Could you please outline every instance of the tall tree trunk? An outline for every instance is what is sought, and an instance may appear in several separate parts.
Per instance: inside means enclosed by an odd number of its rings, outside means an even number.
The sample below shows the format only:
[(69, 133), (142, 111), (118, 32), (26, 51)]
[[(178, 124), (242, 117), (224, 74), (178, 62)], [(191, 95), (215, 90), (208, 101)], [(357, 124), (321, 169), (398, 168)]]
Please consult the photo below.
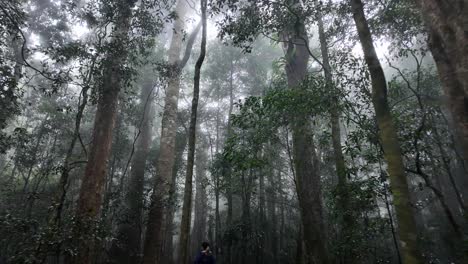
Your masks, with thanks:
[[(265, 182), (264, 171), (259, 169), (258, 174), (259, 179), (258, 192), (258, 199), (259, 199), (258, 203), (259, 225), (266, 229), (265, 230), (268, 236), (269, 225), (268, 227), (268, 222), (266, 218), (265, 201)], [(265, 249), (269, 249), (268, 248), (266, 244), (265, 236), (262, 236), (259, 240), (258, 244), (257, 261), (258, 264), (263, 264), (265, 260)]]
[(111, 256), (114, 263), (127, 264), (138, 262), (141, 248), (142, 217), (143, 203), (144, 180), (147, 157), (150, 149), (152, 133), (151, 122), (154, 116), (152, 98), (153, 84), (150, 80), (146, 80), (143, 84), (140, 96), (140, 109), (141, 117), (138, 129), (138, 137), (136, 143), (136, 147), (131, 166), (130, 177), (124, 196), (124, 206), (117, 233), (117, 239), (112, 246), (111, 251)]
[[(298, 197), (303, 226), (303, 233), (305, 244), (305, 251), (307, 263), (329, 263), (326, 238), (323, 220), (322, 209), (321, 191), (320, 174), (318, 170), (318, 162), (313, 141), (313, 136), (310, 125), (309, 116), (305, 115), (295, 115), (291, 121), (293, 144), (293, 156), (296, 179), (296, 189)], [(301, 22), (296, 24), (295, 32), (283, 32), (283, 38), (287, 41), (286, 48), (286, 60), (287, 62), (285, 67), (289, 89), (303, 89), (301, 84), (307, 78), (307, 66), (309, 58), (307, 38), (305, 27)]]
[(186, 147), (187, 143), (187, 133), (180, 133), (176, 135), (175, 149), (175, 160), (173, 168), (173, 173), (171, 181), (170, 192), (170, 196), (167, 210), (166, 211), (166, 218), (164, 230), (165, 234), (163, 248), (162, 263), (169, 264), (174, 263), (174, 250), (173, 246), (174, 242), (173, 240), (174, 232), (174, 216), (177, 208), (176, 207), (177, 200), (176, 193), (176, 182), (178, 174), (181, 169), (184, 151)]
[(206, 14), (207, 4), (207, 0), (200, 0), (202, 16), (202, 37), (200, 54), (195, 66), (194, 83), (194, 87), (191, 112), (191, 116), (188, 137), (187, 171), (186, 175), (184, 193), (180, 237), (180, 263), (188, 263), (190, 254), (189, 251), (189, 239), (191, 218), (192, 200), (192, 183), (194, 163), (195, 155), (196, 135), (198, 103), (199, 99), (201, 66), (202, 67), (205, 57), (206, 52), (207, 32), (206, 26), (207, 22)]
[(395, 127), (388, 103), (387, 96), (387, 85), (384, 73), (377, 56), (375, 50), (370, 30), (366, 20), (361, 0), (351, 0), (351, 4), (353, 15), (364, 54), (365, 60), (371, 76), (372, 90), (372, 100), (376, 115), (380, 138), (388, 168), (387, 169), (390, 177), (391, 189), (394, 196), (394, 202), (398, 224), (398, 232), (403, 262), (410, 264), (423, 262), (417, 248), (417, 236), (415, 220), (414, 221), (407, 180), (405, 173), (402, 155)]
[(277, 226), (276, 205), (277, 195), (276, 197), (277, 191), (277, 184), (278, 184), (275, 180), (275, 172), (273, 168), (269, 169), (268, 180), (269, 184), (266, 189), (267, 197), (267, 205), (268, 215), (267, 224), (268, 222), (267, 238), (266, 242), (269, 244), (265, 246), (268, 250), (268, 258), (266, 259), (266, 263), (278, 263), (278, 250), (277, 243), (278, 245)]
[(437, 66), (438, 72), (446, 95), (448, 99), (448, 104), (456, 124), (458, 134), (463, 147), (463, 155), (466, 167), (468, 168), (468, 61), (468, 33), (468, 6), (466, 0), (448, 0), (444, 1), (430, 0), (418, 0), (421, 9), (429, 32), (429, 46)]
[[(338, 183), (337, 187), (338, 193), (338, 210), (342, 216), (341, 231), (341, 237), (349, 244), (353, 242), (348, 240), (349, 234), (352, 230), (354, 222), (350, 214), (349, 207), (349, 201), (347, 181), (346, 165), (342, 149), (341, 140), (340, 118), (341, 112), (339, 109), (339, 92), (333, 82), (329, 57), (328, 44), (325, 33), (322, 16), (319, 13), (318, 20), (319, 38), (325, 78), (328, 89), (333, 89), (330, 113), (331, 122), (332, 142), (336, 172), (338, 179)], [(355, 263), (355, 256), (349, 252), (342, 252), (346, 258), (347, 263)], [(352, 249), (352, 244), (348, 246)]]
[[(221, 185), (219, 172), (214, 174), (212, 174), (214, 183), (215, 206), (215, 254), (217, 258), (222, 248), (221, 229), (220, 205), (220, 191)], [(217, 108), (216, 123), (216, 147), (215, 154), (217, 155), (219, 152), (220, 130), (219, 126), (220, 120), (219, 111), (220, 113), (220, 107)]]
[(126, 45), (132, 11), (132, 2), (122, 1), (119, 5), (112, 41), (117, 49), (111, 53), (107, 54), (107, 63), (104, 63), (103, 78), (100, 89), (94, 124), (92, 146), (89, 155), (88, 161), (82, 181), (76, 212), (76, 223), (74, 229), (74, 233), (79, 241), (77, 241), (77, 254), (69, 257), (67, 263), (91, 263), (93, 258), (96, 242), (94, 238), (95, 227), (94, 223), (98, 218), (101, 209), (103, 188), (105, 180), (108, 160), (111, 148), (113, 129), (116, 117), (118, 102), (118, 95), (121, 87), (122, 77), (122, 68), (127, 56)]
[(156, 165), (156, 172), (151, 200), (151, 204), (149, 209), (148, 218), (143, 255), (143, 264), (149, 264), (160, 263), (162, 254), (162, 249), (164, 236), (165, 216), (167, 212), (167, 204), (169, 200), (169, 194), (171, 187), (171, 182), (175, 157), (175, 142), (177, 126), (177, 113), (180, 85), (180, 76), (182, 68), (180, 62), (181, 45), (184, 37), (183, 32), (185, 23), (186, 5), (186, 1), (178, 1), (176, 9), (177, 17), (174, 23), (173, 34), (169, 51), (169, 64), (172, 68), (171, 74), (166, 92), (164, 109), (162, 119), (160, 145), (160, 151)]
[[(227, 202), (227, 208), (226, 227), (231, 229), (233, 221), (233, 194), (231, 178), (231, 168), (227, 167), (225, 171), (226, 173), (225, 177), (227, 182), (226, 194)], [(228, 122), (226, 132), (228, 138), (232, 132), (232, 123), (231, 116), (233, 111), (234, 101), (234, 95), (233, 91), (234, 87), (233, 85), (234, 67), (234, 62), (231, 56), (231, 62), (229, 88), (230, 88), (229, 93), (230, 94), (229, 99)], [(225, 256), (227, 264), (232, 264), (232, 242), (230, 238), (226, 244), (226, 254)]]
[(342, 185), (346, 185), (346, 167), (341, 144), (341, 131), (339, 119), (340, 118), (339, 103), (338, 90), (333, 83), (330, 61), (329, 58), (328, 43), (326, 39), (323, 22), (321, 15), (318, 18), (319, 37), (322, 57), (322, 61), (324, 72), (326, 82), (329, 89), (333, 89), (333, 93), (331, 106), (330, 110), (331, 114), (332, 142), (334, 152), (334, 156), (336, 171), (338, 178), (338, 184)]
[(195, 197), (194, 216), (194, 220), (191, 239), (190, 255), (193, 256), (193, 253), (196, 253), (200, 247), (200, 244), (207, 239), (207, 205), (208, 207), (207, 194), (205, 188), (206, 181), (206, 177), (205, 172), (207, 164), (207, 156), (205, 151), (204, 151), (206, 145), (202, 145), (197, 148), (196, 157), (196, 192)]
[(252, 229), (251, 216), (251, 210), (250, 206), (251, 202), (254, 172), (252, 168), (250, 168), (248, 174), (244, 171), (242, 172), (241, 179), (241, 192), (242, 206), (241, 204), (242, 212), (241, 219), (242, 223), (241, 230), (241, 242), (237, 241), (236, 247), (237, 245), (243, 253), (241, 254), (234, 254), (236, 255), (240, 255), (240, 257), (236, 257), (238, 262), (248, 264), (253, 260), (255, 260), (254, 255), (254, 249), (249, 249), (246, 242)]

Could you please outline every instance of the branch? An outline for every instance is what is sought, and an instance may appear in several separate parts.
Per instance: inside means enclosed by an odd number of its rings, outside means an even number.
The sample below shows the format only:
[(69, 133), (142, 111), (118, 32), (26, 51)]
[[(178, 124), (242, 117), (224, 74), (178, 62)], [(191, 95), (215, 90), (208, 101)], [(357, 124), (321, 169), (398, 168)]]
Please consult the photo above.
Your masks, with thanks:
[(25, 56), (25, 52), (27, 40), (23, 32), (16, 21), (11, 17), (2, 5), (0, 5), (0, 8), (4, 14), (10, 21), (15, 27), (17, 31), (18, 31), (23, 39), (23, 41), (21, 49), (21, 53), (22, 61), (23, 59), (25, 65), (33, 70), (38, 73), (45, 78), (51, 81), (55, 82), (58, 80), (46, 75), (44, 72), (31, 65), (26, 59)]
[(179, 69), (183, 69), (187, 62), (190, 57), (193, 45), (194, 45), (194, 43), (199, 31), (200, 31), (202, 24), (202, 22), (200, 21), (194, 30), (193, 30), (188, 39), (185, 51), (184, 56), (180, 62), (178, 63), (178, 67)]

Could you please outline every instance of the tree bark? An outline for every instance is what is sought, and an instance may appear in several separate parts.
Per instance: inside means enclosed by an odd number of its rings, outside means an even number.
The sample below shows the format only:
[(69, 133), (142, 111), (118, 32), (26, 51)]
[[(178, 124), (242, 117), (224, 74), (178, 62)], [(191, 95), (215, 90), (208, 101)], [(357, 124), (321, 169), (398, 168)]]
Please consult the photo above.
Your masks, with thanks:
[(464, 163), (468, 167), (468, 67), (468, 35), (468, 6), (466, 0), (449, 0), (445, 1), (427, 0), (417, 0), (422, 11), (429, 34), (429, 47), (437, 66), (438, 71), (451, 112), (456, 124), (457, 132), (462, 144)]
[[(269, 229), (268, 222), (266, 218), (266, 214), (265, 205), (266, 204), (265, 197), (265, 177), (264, 172), (261, 168), (258, 172), (259, 183), (258, 188), (258, 215), (259, 223), (265, 230), (266, 235), (268, 235)], [(255, 261), (259, 264), (263, 264), (265, 257), (265, 251), (268, 247), (265, 242), (265, 236), (263, 236), (259, 239), (258, 246), (258, 251), (256, 255), (257, 261)]]
[(164, 235), (165, 217), (169, 200), (175, 155), (175, 141), (177, 126), (177, 112), (180, 84), (181, 65), (179, 65), (181, 49), (181, 44), (184, 36), (182, 32), (185, 24), (184, 20), (186, 12), (186, 2), (182, 0), (178, 1), (176, 9), (177, 17), (174, 23), (174, 30), (169, 51), (169, 64), (172, 68), (171, 74), (166, 92), (165, 103), (162, 119), (159, 157), (156, 163), (156, 172), (150, 206), (148, 216), (148, 222), (146, 232), (144, 249), (143, 254), (143, 264), (148, 264), (161, 263), (162, 250)]
[[(293, 156), (296, 180), (296, 189), (298, 197), (303, 227), (303, 235), (305, 243), (306, 264), (313, 263), (321, 263), (325, 264), (329, 263), (326, 238), (322, 212), (321, 186), (319, 169), (310, 124), (309, 116), (303, 115), (295, 115), (291, 121), (293, 144)], [(309, 58), (307, 36), (305, 25), (301, 22), (297, 22), (295, 32), (283, 32), (283, 37), (286, 42), (286, 64), (285, 68), (287, 77), (288, 85), (290, 89), (303, 89), (302, 83), (307, 77), (307, 66)]]
[(175, 160), (173, 168), (173, 173), (171, 181), (170, 192), (170, 196), (167, 210), (166, 211), (166, 218), (164, 230), (165, 234), (163, 249), (162, 263), (169, 264), (174, 263), (174, 253), (173, 244), (174, 228), (174, 216), (176, 209), (176, 203), (177, 199), (176, 194), (176, 182), (178, 174), (181, 169), (184, 151), (186, 147), (187, 143), (187, 136), (186, 131), (183, 133), (179, 133), (176, 135), (175, 148)]
[(88, 161), (82, 181), (76, 212), (76, 222), (74, 228), (74, 233), (78, 239), (77, 244), (77, 254), (73, 256), (69, 255), (67, 263), (84, 264), (91, 263), (94, 255), (95, 246), (96, 242), (94, 238), (95, 222), (98, 218), (101, 209), (103, 189), (107, 170), (107, 164), (110, 153), (114, 125), (116, 117), (118, 102), (118, 95), (121, 87), (122, 77), (122, 67), (126, 60), (127, 54), (126, 45), (132, 12), (133, 2), (122, 1), (118, 4), (119, 8), (116, 20), (112, 42), (117, 49), (111, 53), (107, 54), (107, 61), (104, 65), (103, 74), (103, 78), (99, 92), (97, 109), (94, 124), (92, 146), (89, 154)]
[(207, 213), (208, 199), (207, 194), (205, 188), (206, 181), (207, 181), (205, 173), (207, 164), (207, 156), (204, 150), (206, 145), (202, 145), (197, 148), (196, 159), (196, 192), (195, 197), (194, 216), (194, 220), (191, 239), (190, 255), (193, 257), (194, 253), (198, 252), (201, 243), (207, 240)]
[(184, 193), (184, 199), (183, 204), (180, 237), (180, 244), (179, 248), (180, 250), (180, 263), (189, 263), (189, 242), (192, 202), (192, 183), (195, 154), (197, 118), (198, 105), (200, 88), (200, 80), (201, 68), (205, 59), (206, 50), (207, 34), (206, 24), (207, 24), (206, 12), (207, 6), (207, 0), (200, 0), (202, 16), (202, 32), (201, 51), (195, 66), (194, 83), (194, 87), (191, 112), (191, 116), (188, 137), (187, 171), (186, 175)]
[(401, 248), (403, 262), (410, 264), (423, 262), (417, 248), (417, 236), (415, 220), (414, 221), (407, 180), (405, 173), (402, 155), (395, 127), (388, 103), (387, 94), (387, 85), (384, 73), (377, 56), (375, 50), (370, 30), (365, 17), (363, 6), (361, 0), (351, 0), (351, 4), (353, 15), (364, 54), (365, 60), (371, 76), (372, 92), (372, 101), (374, 106), (380, 138), (388, 168), (387, 168), (390, 179), (392, 193), (393, 193), (398, 225), (399, 244)]
[[(267, 253), (266, 263), (278, 263), (278, 250), (277, 243), (278, 245), (277, 226), (276, 204), (277, 198), (277, 185), (275, 171), (272, 167), (269, 168), (267, 178), (269, 183), (266, 189), (266, 193), (267, 199), (266, 203), (268, 216), (266, 221), (267, 225), (267, 231), (266, 238), (265, 242), (267, 243), (266, 248), (268, 249)], [(271, 166), (273, 166), (274, 158), (270, 154), (271, 163), (270, 161)]]
[(154, 115), (152, 99), (153, 84), (150, 79), (144, 81), (140, 97), (140, 110), (141, 116), (138, 131), (138, 137), (136, 143), (136, 148), (132, 162), (129, 181), (124, 196), (124, 206), (117, 233), (117, 239), (112, 246), (111, 251), (111, 256), (114, 263), (125, 264), (129, 264), (137, 262), (140, 257), (142, 224), (143, 196), (143, 187), (147, 157), (150, 150), (152, 133), (151, 124)]
[[(187, 130), (185, 133), (179, 134), (176, 133), (175, 146), (175, 158), (173, 168), (172, 176), (169, 193), (169, 201), (166, 206), (168, 206), (165, 211), (165, 220), (163, 248), (162, 258), (162, 262), (165, 263), (170, 264), (174, 263), (173, 241), (174, 231), (174, 216), (176, 209), (176, 203), (177, 199), (176, 194), (176, 181), (182, 160), (183, 153), (185, 148), (187, 144)], [(187, 46), (185, 52), (184, 57), (179, 64), (179, 68), (183, 68), (190, 56), (193, 44), (201, 26), (201, 22), (191, 34), (187, 42)], [(185, 122), (178, 120), (183, 123)]]

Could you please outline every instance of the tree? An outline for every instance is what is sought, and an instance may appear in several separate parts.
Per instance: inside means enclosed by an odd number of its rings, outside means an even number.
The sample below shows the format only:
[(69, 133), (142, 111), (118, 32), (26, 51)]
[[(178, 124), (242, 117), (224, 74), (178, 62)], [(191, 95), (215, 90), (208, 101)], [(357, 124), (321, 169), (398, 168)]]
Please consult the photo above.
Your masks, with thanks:
[[(297, 115), (292, 121), (291, 125), (293, 145), (293, 156), (296, 178), (296, 187), (303, 224), (303, 228), (306, 253), (306, 263), (327, 263), (329, 262), (323, 221), (319, 166), (313, 141), (313, 135), (311, 131), (310, 122), (307, 115)], [(288, 85), (290, 89), (302, 89), (303, 83), (307, 77), (307, 66), (309, 58), (307, 36), (303, 22), (297, 19), (293, 28), (291, 28), (282, 33), (285, 43), (285, 54), (286, 62), (285, 69), (287, 77)]]
[(99, 214), (102, 201), (102, 194), (112, 139), (112, 134), (118, 106), (118, 96), (123, 82), (122, 78), (127, 54), (127, 50), (128, 32), (130, 28), (130, 22), (135, 1), (119, 1), (116, 2), (118, 8), (116, 11), (116, 22), (113, 34), (112, 46), (115, 48), (106, 55), (105, 66), (103, 70), (103, 77), (98, 94), (98, 104), (94, 122), (93, 139), (85, 172), (82, 180), (76, 213), (77, 220), (74, 231), (76, 235), (80, 234), (82, 237), (78, 242), (76, 256), (69, 256), (69, 263), (91, 263), (94, 255), (95, 245), (93, 236), (94, 230), (94, 222)]
[(148, 214), (148, 219), (143, 256), (143, 264), (152, 264), (161, 260), (164, 234), (164, 218), (167, 213), (167, 208), (173, 168), (174, 163), (177, 110), (180, 85), (180, 74), (188, 59), (192, 44), (188, 43), (184, 58), (181, 61), (180, 56), (183, 41), (184, 19), (187, 9), (185, 1), (178, 1), (175, 11), (177, 15), (174, 24), (173, 34), (168, 54), (169, 71), (168, 86), (166, 93), (161, 128), (160, 149), (160, 153), (157, 161), (156, 170), (150, 208)]
[(197, 116), (200, 87), (200, 80), (201, 68), (205, 59), (207, 31), (206, 27), (207, 21), (206, 13), (207, 11), (207, 0), (200, 0), (202, 16), (202, 32), (201, 51), (195, 66), (194, 83), (194, 87), (191, 112), (190, 122), (188, 136), (187, 172), (185, 182), (183, 206), (180, 237), (180, 253), (179, 257), (181, 263), (188, 263), (190, 254), (190, 240), (189, 236), (190, 232), (192, 201), (192, 183), (195, 155)]
[[(353, 227), (353, 220), (350, 214), (348, 189), (347, 178), (347, 170), (342, 149), (341, 138), (340, 115), (341, 115), (339, 97), (339, 92), (340, 92), (334, 84), (331, 65), (329, 57), (328, 42), (326, 37), (322, 15), (320, 12), (317, 16), (320, 46), (322, 58), (323, 69), (326, 83), (329, 89), (333, 90), (330, 112), (331, 133), (333, 152), (336, 172), (338, 180), (337, 190), (338, 198), (338, 205), (343, 217), (341, 234), (345, 239), (346, 243), (351, 243), (350, 234), (351, 230)], [(345, 253), (348, 262), (353, 263), (355, 260), (355, 255)]]
[(125, 191), (123, 214), (120, 221), (117, 233), (117, 240), (113, 245), (111, 251), (112, 257), (116, 263), (127, 264), (133, 263), (140, 256), (141, 244), (141, 235), (143, 228), (142, 218), (143, 208), (143, 198), (144, 200), (143, 188), (146, 163), (151, 144), (152, 130), (151, 124), (154, 118), (153, 95), (154, 84), (151, 79), (146, 79), (141, 83), (140, 104), (140, 109), (141, 117), (138, 124), (138, 131), (136, 143), (136, 147), (131, 167), (130, 176), (127, 189)]
[(384, 73), (379, 60), (375, 51), (371, 33), (365, 17), (362, 1), (358, 0), (352, 0), (351, 4), (353, 15), (367, 66), (371, 76), (372, 92), (372, 101), (374, 106), (380, 138), (388, 168), (387, 169), (390, 177), (391, 187), (394, 199), (394, 204), (396, 209), (398, 224), (398, 232), (400, 239), (400, 245), (402, 252), (402, 260), (406, 263), (422, 263), (420, 255), (417, 248), (417, 231), (412, 209), (405, 169), (396, 130), (388, 103), (387, 94), (387, 85)]
[(207, 147), (205, 135), (199, 133), (199, 141), (201, 141), (196, 151), (196, 168), (195, 187), (194, 218), (193, 227), (191, 232), (190, 247), (190, 256), (195, 256), (194, 254), (198, 253), (200, 245), (200, 241), (207, 241), (207, 231), (208, 202), (207, 187), (206, 168), (208, 164), (208, 159), (207, 154), (205, 150)]
[(455, 120), (455, 124), (463, 147), (463, 155), (466, 167), (468, 163), (468, 109), (467, 105), (468, 91), (468, 77), (465, 70), (468, 66), (468, 51), (466, 45), (468, 38), (466, 33), (467, 29), (466, 18), (468, 14), (468, 9), (465, 2), (461, 0), (456, 0), (440, 2), (431, 0), (419, 0), (418, 3), (423, 14), (429, 36), (429, 46), (436, 64), (448, 101), (448, 105)]

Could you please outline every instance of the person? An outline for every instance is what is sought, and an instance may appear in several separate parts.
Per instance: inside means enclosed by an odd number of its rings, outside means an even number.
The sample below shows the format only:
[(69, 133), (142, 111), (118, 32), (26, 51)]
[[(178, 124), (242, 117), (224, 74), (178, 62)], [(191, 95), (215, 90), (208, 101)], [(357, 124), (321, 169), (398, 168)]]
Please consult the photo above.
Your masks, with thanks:
[(195, 260), (194, 264), (215, 264), (215, 259), (210, 249), (209, 244), (208, 242), (204, 242), (203, 241), (201, 250), (202, 249), (198, 254)]

